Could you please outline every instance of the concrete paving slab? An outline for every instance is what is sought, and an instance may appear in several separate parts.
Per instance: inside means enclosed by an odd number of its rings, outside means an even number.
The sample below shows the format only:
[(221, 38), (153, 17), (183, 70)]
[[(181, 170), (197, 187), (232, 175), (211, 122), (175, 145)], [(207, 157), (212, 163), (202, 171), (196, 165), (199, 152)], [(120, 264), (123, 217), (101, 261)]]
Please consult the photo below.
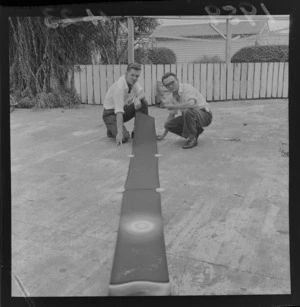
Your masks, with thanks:
[[(13, 227), (13, 264), (12, 268), (15, 276), (17, 276), (30, 296), (88, 296), (97, 293), (101, 296), (107, 296), (107, 280), (110, 276), (111, 260), (114, 250), (114, 244), (111, 242), (91, 237), (78, 235), (73, 233), (15, 221)], [(14, 290), (21, 296), (20, 290), (14, 278), (12, 285)]]
[(250, 271), (243, 271), (239, 269), (230, 269), (224, 266), (213, 263), (209, 263), (188, 258), (175, 256), (168, 254), (170, 279), (172, 287), (172, 295), (199, 295), (200, 292), (203, 296), (210, 295), (252, 295), (253, 293), (260, 294), (278, 294), (278, 288), (280, 288), (282, 294), (286, 294), (290, 293), (289, 285), (289, 281), (283, 278), (274, 278), (258, 273), (254, 273)]
[[(288, 196), (288, 100), (258, 100), (211, 103), (214, 116), (212, 123), (199, 138), (199, 146), (189, 150), (181, 149), (184, 139), (169, 133), (166, 138), (158, 143), (160, 185), (166, 189), (162, 194), (162, 208), (169, 273), (174, 295), (290, 294)], [(102, 106), (82, 106), (78, 109), (36, 111), (16, 109), (11, 115), (12, 227), (12, 255), (13, 273), (22, 283), (31, 296), (106, 296), (120, 215), (122, 195), (116, 191), (124, 186), (128, 171), (131, 142), (123, 144), (122, 148), (116, 147), (114, 141), (106, 137), (106, 131), (102, 119)], [(162, 131), (168, 111), (150, 106), (150, 115), (154, 116), (158, 134)], [(12, 284), (12, 296), (23, 296), (22, 291), (13, 277)], [(130, 132), (133, 128), (133, 121), (125, 124)]]

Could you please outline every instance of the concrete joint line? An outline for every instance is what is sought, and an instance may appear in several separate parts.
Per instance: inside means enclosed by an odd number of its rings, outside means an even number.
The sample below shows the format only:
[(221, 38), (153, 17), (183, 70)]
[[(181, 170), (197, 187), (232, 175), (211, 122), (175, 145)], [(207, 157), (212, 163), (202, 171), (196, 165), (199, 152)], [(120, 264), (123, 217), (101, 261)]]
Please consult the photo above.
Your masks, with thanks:
[(126, 191), (142, 190), (154, 190), (159, 193), (165, 192), (165, 189), (163, 188), (154, 188), (156, 189), (151, 188), (135, 189), (130, 189), (120, 188), (116, 190), (116, 193), (121, 194), (125, 192)]

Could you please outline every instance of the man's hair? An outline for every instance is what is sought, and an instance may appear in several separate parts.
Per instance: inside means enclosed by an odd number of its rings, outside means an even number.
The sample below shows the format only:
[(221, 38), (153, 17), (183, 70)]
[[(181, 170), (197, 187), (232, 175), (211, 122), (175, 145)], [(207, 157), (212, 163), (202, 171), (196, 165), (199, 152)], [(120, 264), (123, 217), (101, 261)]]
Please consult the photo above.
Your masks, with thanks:
[(129, 65), (128, 63), (127, 70), (126, 69), (127, 73), (129, 71), (132, 69), (139, 71), (141, 70), (141, 64), (137, 63), (130, 63)]
[(164, 80), (165, 79), (169, 77), (172, 76), (178, 81), (178, 78), (176, 74), (171, 72), (168, 72), (163, 75), (161, 81), (162, 79), (162, 84)]

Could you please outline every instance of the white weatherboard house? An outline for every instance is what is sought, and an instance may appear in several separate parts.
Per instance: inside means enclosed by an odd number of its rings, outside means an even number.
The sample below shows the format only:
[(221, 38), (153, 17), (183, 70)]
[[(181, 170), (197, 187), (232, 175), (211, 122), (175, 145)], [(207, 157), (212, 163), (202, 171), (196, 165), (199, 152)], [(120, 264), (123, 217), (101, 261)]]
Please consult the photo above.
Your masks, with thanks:
[[(221, 61), (225, 61), (225, 55), (226, 41), (213, 27), (226, 36), (226, 22), (219, 21), (218, 24), (212, 24), (212, 26), (208, 23), (173, 25), (162, 25), (154, 31), (151, 36), (154, 40), (157, 47), (165, 47), (169, 48), (175, 52), (177, 59), (177, 63), (186, 63), (193, 62), (205, 56), (208, 57), (218, 56)], [(256, 21), (254, 26), (248, 21), (241, 21), (236, 25), (232, 25), (232, 36), (231, 57), (239, 50), (244, 47), (258, 45), (288, 44), (288, 32), (272, 31), (267, 21)]]

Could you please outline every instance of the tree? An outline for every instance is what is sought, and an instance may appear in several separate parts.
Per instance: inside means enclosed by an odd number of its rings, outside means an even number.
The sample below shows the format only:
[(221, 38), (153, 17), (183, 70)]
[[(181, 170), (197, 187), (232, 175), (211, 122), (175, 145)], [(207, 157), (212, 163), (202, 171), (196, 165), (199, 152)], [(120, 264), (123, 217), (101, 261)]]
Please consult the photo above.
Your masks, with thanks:
[(55, 29), (47, 27), (42, 17), (15, 17), (10, 19), (9, 38), (10, 86), (12, 91), (26, 92), (29, 96), (33, 97), (42, 92), (48, 93), (51, 89), (51, 80), (54, 81), (57, 87), (64, 85), (68, 69), (82, 57), (87, 57), (88, 53), (78, 52), (78, 47), (85, 45), (86, 41), (82, 31), (71, 31), (67, 28), (59, 28)]
[[(97, 34), (97, 45), (100, 52), (103, 64), (122, 64), (127, 63), (128, 59), (127, 60), (128, 51), (127, 53), (128, 42), (127, 38), (128, 34), (127, 18), (106, 18), (97, 25), (98, 29)], [(134, 24), (134, 28), (135, 46), (142, 44), (142, 41), (145, 36), (149, 36), (153, 31), (159, 24), (157, 20), (153, 18), (134, 17), (133, 20)]]
[[(67, 25), (54, 28), (47, 27), (42, 17), (13, 17), (9, 19), (9, 50), (10, 72), (10, 85), (12, 93), (17, 91), (21, 96), (35, 97), (41, 92), (47, 93), (54, 90), (65, 90), (65, 85), (68, 73), (77, 64), (92, 64), (95, 56), (99, 55), (101, 64), (113, 64), (126, 63), (127, 47), (127, 18), (103, 18), (96, 27), (92, 22), (78, 22)], [(156, 19), (138, 17), (134, 19), (136, 44), (138, 44), (144, 35), (149, 35), (157, 27), (158, 23)]]

